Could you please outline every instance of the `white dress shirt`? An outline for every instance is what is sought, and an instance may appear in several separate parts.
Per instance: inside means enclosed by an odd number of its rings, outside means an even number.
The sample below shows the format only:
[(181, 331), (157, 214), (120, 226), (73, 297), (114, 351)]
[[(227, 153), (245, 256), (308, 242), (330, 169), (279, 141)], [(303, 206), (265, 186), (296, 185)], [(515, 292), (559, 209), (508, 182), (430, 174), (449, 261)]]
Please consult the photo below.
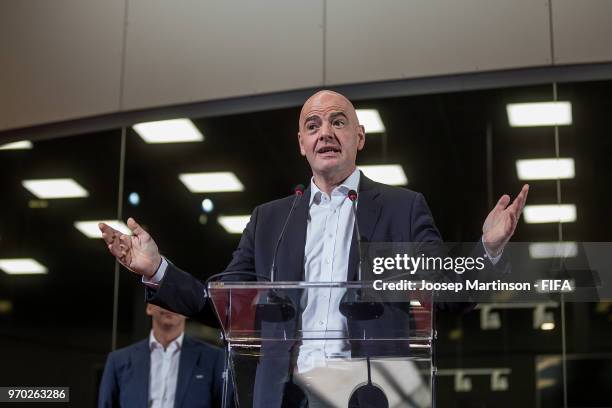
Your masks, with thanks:
[(175, 399), (177, 384), (180, 357), (184, 333), (170, 343), (165, 350), (163, 346), (155, 337), (152, 330), (149, 337), (150, 359), (150, 370), (148, 400), (148, 407), (155, 408), (173, 408), (175, 403)]
[[(305, 249), (305, 281), (310, 282), (347, 282), (349, 258), (354, 226), (354, 216), (352, 208), (352, 202), (347, 195), (350, 190), (359, 191), (360, 171), (356, 169), (341, 185), (332, 190), (331, 196), (320, 190), (312, 179), (310, 184), (311, 190)], [(345, 289), (307, 289), (304, 310), (302, 314), (302, 328), (304, 332), (315, 336), (319, 334), (325, 338), (335, 338), (344, 337), (347, 332), (347, 320), (338, 310)], [(299, 373), (306, 371), (318, 366), (322, 366), (327, 358), (335, 358), (350, 357), (350, 344), (344, 340), (307, 340), (300, 346), (297, 363)]]

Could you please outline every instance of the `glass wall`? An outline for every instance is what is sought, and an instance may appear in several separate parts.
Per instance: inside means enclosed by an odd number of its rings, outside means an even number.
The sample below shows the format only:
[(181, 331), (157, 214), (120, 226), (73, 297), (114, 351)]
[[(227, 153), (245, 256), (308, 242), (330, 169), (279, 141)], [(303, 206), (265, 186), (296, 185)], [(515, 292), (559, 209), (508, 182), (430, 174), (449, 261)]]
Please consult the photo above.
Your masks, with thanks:
[(120, 158), (120, 131), (111, 131), (33, 142), (27, 149), (0, 149), (0, 177), (3, 188), (0, 225), (0, 351), (0, 383), (4, 385), (57, 386), (70, 386), (72, 406), (93, 406), (101, 371), (112, 342), (114, 263), (99, 239), (91, 239), (92, 227), (87, 221), (103, 219), (117, 219), (117, 206)]
[[(297, 149), (298, 106), (283, 109), (191, 119), (202, 140), (178, 143), (150, 143), (131, 127), (112, 131), (34, 142), (30, 150), (0, 150), (0, 176), (5, 188), (0, 225), (0, 258), (32, 258), (44, 267), (44, 273), (33, 275), (0, 274), (0, 347), (5, 368), (0, 375), (0, 383), (69, 385), (74, 406), (93, 406), (98, 382), (107, 352), (146, 338), (150, 329), (138, 277), (122, 269), (115, 282), (115, 264), (100, 239), (89, 238), (74, 225), (78, 221), (136, 218), (152, 235), (167, 259), (201, 279), (224, 270), (241, 236), (229, 230), (230, 216), (248, 216), (256, 205), (291, 194), (294, 184), (310, 182), (310, 170)], [(611, 241), (612, 221), (608, 215), (608, 179), (612, 172), (607, 119), (612, 109), (612, 81), (542, 85), (353, 101), (358, 109), (377, 109), (386, 129), (367, 133), (365, 150), (358, 155), (358, 165), (398, 164), (407, 178), (406, 187), (423, 193), (445, 241), (479, 241), (485, 217), (502, 194), (516, 195), (524, 182), (517, 174), (517, 160), (563, 157), (574, 160), (574, 175), (563, 180), (531, 180), (528, 204), (574, 204), (577, 219), (564, 223), (519, 223), (514, 242)], [(612, 406), (612, 399), (603, 392), (612, 372), (612, 308), (609, 303), (568, 303), (562, 301), (545, 304), (482, 305), (466, 315), (437, 314), (437, 402), (440, 407), (589, 406)], [(555, 101), (571, 101), (572, 124), (563, 126), (511, 127), (506, 110), (509, 103)], [(25, 180), (73, 178), (88, 196), (71, 198), (41, 198), (22, 184)], [(185, 175), (207, 172), (226, 172), (236, 177), (222, 182), (225, 187), (236, 184), (234, 191), (198, 192)], [(220, 338), (212, 310), (204, 322), (188, 322), (188, 333), (216, 344)]]

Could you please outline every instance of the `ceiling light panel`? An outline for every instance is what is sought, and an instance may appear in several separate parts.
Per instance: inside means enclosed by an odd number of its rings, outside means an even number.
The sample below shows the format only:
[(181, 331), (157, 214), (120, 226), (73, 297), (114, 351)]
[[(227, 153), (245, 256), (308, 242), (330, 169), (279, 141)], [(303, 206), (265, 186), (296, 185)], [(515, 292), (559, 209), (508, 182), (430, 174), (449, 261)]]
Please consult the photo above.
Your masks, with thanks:
[(94, 220), (90, 221), (78, 221), (74, 223), (75, 228), (76, 228), (87, 237), (93, 239), (102, 239), (102, 234), (98, 226), (99, 223), (104, 223), (117, 230), (125, 234), (131, 235), (132, 233), (125, 223), (121, 221), (115, 220)]
[(517, 175), (520, 180), (545, 180), (570, 179), (575, 177), (574, 159), (570, 158), (552, 158), (550, 159), (539, 159), (517, 160), (516, 163)]
[(532, 259), (568, 258), (576, 257), (578, 253), (578, 246), (576, 242), (538, 242), (529, 244), (529, 254)]
[(32, 149), (33, 145), (30, 141), (25, 140), (23, 141), (19, 141), (11, 143), (0, 145), (0, 150), (19, 150)]
[(69, 178), (58, 178), (56, 179), (42, 179), (26, 180), (22, 181), (22, 185), (39, 199), (79, 198), (82, 197), (86, 197), (90, 194), (85, 189), (74, 180)]
[(402, 166), (398, 164), (387, 164), (385, 165), (359, 165), (358, 168), (369, 178), (375, 181), (389, 185), (401, 186), (409, 184)]
[(243, 185), (233, 172), (210, 172), (206, 173), (190, 173), (180, 174), (179, 177), (180, 181), (193, 193), (218, 192), (231, 192), (244, 191), (244, 186)]
[(237, 215), (229, 216), (225, 215), (221, 215), (217, 218), (219, 223), (228, 233), (235, 234), (242, 234), (248, 223), (250, 219), (250, 215)]
[(549, 102), (527, 103), (516, 103), (507, 105), (507, 113), (510, 126), (515, 127), (548, 126), (572, 125), (572, 111), (570, 102), (564, 101), (562, 102)]
[(35, 260), (31, 258), (16, 258), (12, 259), (0, 259), (0, 270), (1, 270), (8, 274), (14, 275), (37, 274), (46, 274), (48, 271), (46, 267)]
[(523, 215), (526, 223), (556, 223), (560, 222), (562, 223), (575, 222), (577, 217), (576, 212), (576, 206), (573, 204), (554, 204), (552, 205), (528, 205), (524, 207)]
[(173, 119), (169, 120), (139, 123), (132, 127), (140, 137), (147, 143), (172, 143), (195, 142), (200, 142), (204, 140), (204, 137), (190, 119)]
[(377, 109), (357, 109), (356, 112), (360, 124), (364, 126), (366, 133), (382, 133), (386, 130), (379, 113)]

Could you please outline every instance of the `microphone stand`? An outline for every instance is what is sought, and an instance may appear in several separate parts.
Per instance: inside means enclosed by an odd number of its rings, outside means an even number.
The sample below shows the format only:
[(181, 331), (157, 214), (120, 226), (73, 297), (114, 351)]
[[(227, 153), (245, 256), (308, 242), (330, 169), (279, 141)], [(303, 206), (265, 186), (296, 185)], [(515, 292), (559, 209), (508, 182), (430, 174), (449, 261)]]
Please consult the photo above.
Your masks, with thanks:
[[(296, 315), (296, 308), (288, 295), (282, 295), (273, 289), (269, 289), (266, 293), (259, 297), (256, 307), (258, 313), (263, 321), (272, 322), (283, 322), (293, 319)], [(270, 282), (275, 282), (276, 264), (276, 260), (280, 244), (283, 238), (290, 219), (298, 201), (300, 200), (304, 192), (304, 186), (300, 184), (294, 188), (294, 198), (289, 212), (275, 246), (270, 273)]]
[(352, 202), (352, 210), (354, 217), (354, 224), (357, 237), (357, 247), (359, 259), (358, 266), (358, 281), (362, 286), (354, 291), (347, 289), (340, 303), (339, 310), (347, 319), (364, 320), (369, 320), (378, 319), (384, 312), (384, 308), (382, 304), (372, 299), (367, 299), (364, 292), (364, 285), (362, 273), (361, 233), (360, 235), (356, 206), (357, 198), (357, 192), (354, 190), (350, 190), (347, 195)]
[[(347, 195), (352, 202), (352, 209), (354, 217), (354, 224), (357, 237), (357, 244), (359, 260), (358, 265), (358, 281), (362, 286), (354, 291), (348, 289), (341, 300), (339, 308), (341, 313), (348, 319), (361, 320), (372, 320), (380, 318), (384, 312), (384, 308), (382, 304), (372, 299), (367, 299), (363, 290), (364, 286), (362, 271), (361, 235), (360, 233), (356, 208), (357, 192), (351, 189)], [(366, 346), (366, 362), (368, 378), (368, 382), (354, 390), (350, 397), (348, 407), (353, 408), (364, 406), (382, 408), (388, 408), (389, 404), (385, 394), (381, 389), (372, 383), (371, 374), (371, 365), (369, 353)]]

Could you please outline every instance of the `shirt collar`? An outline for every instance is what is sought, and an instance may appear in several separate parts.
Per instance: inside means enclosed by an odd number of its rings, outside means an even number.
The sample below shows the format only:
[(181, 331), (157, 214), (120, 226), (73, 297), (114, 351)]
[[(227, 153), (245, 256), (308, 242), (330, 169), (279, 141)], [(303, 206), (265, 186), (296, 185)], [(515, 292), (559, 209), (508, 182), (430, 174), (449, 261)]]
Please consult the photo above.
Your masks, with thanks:
[[(153, 333), (153, 330), (150, 331), (149, 342), (149, 349), (152, 350), (159, 347), (163, 349), (163, 345), (156, 339)], [(181, 332), (181, 333), (176, 339), (172, 341), (168, 347), (169, 349), (172, 344), (176, 344), (176, 348), (179, 350), (181, 349), (184, 337), (184, 332)]]
[[(360, 171), (356, 167), (352, 174), (343, 181), (340, 185), (336, 187), (332, 190), (332, 194), (336, 191), (338, 191), (345, 195), (348, 191), (353, 190), (358, 191), (360, 179)], [(314, 181), (314, 177), (312, 176), (310, 186), (311, 190), (309, 206), (311, 205), (316, 197), (319, 202), (320, 197), (323, 193), (316, 185)]]

